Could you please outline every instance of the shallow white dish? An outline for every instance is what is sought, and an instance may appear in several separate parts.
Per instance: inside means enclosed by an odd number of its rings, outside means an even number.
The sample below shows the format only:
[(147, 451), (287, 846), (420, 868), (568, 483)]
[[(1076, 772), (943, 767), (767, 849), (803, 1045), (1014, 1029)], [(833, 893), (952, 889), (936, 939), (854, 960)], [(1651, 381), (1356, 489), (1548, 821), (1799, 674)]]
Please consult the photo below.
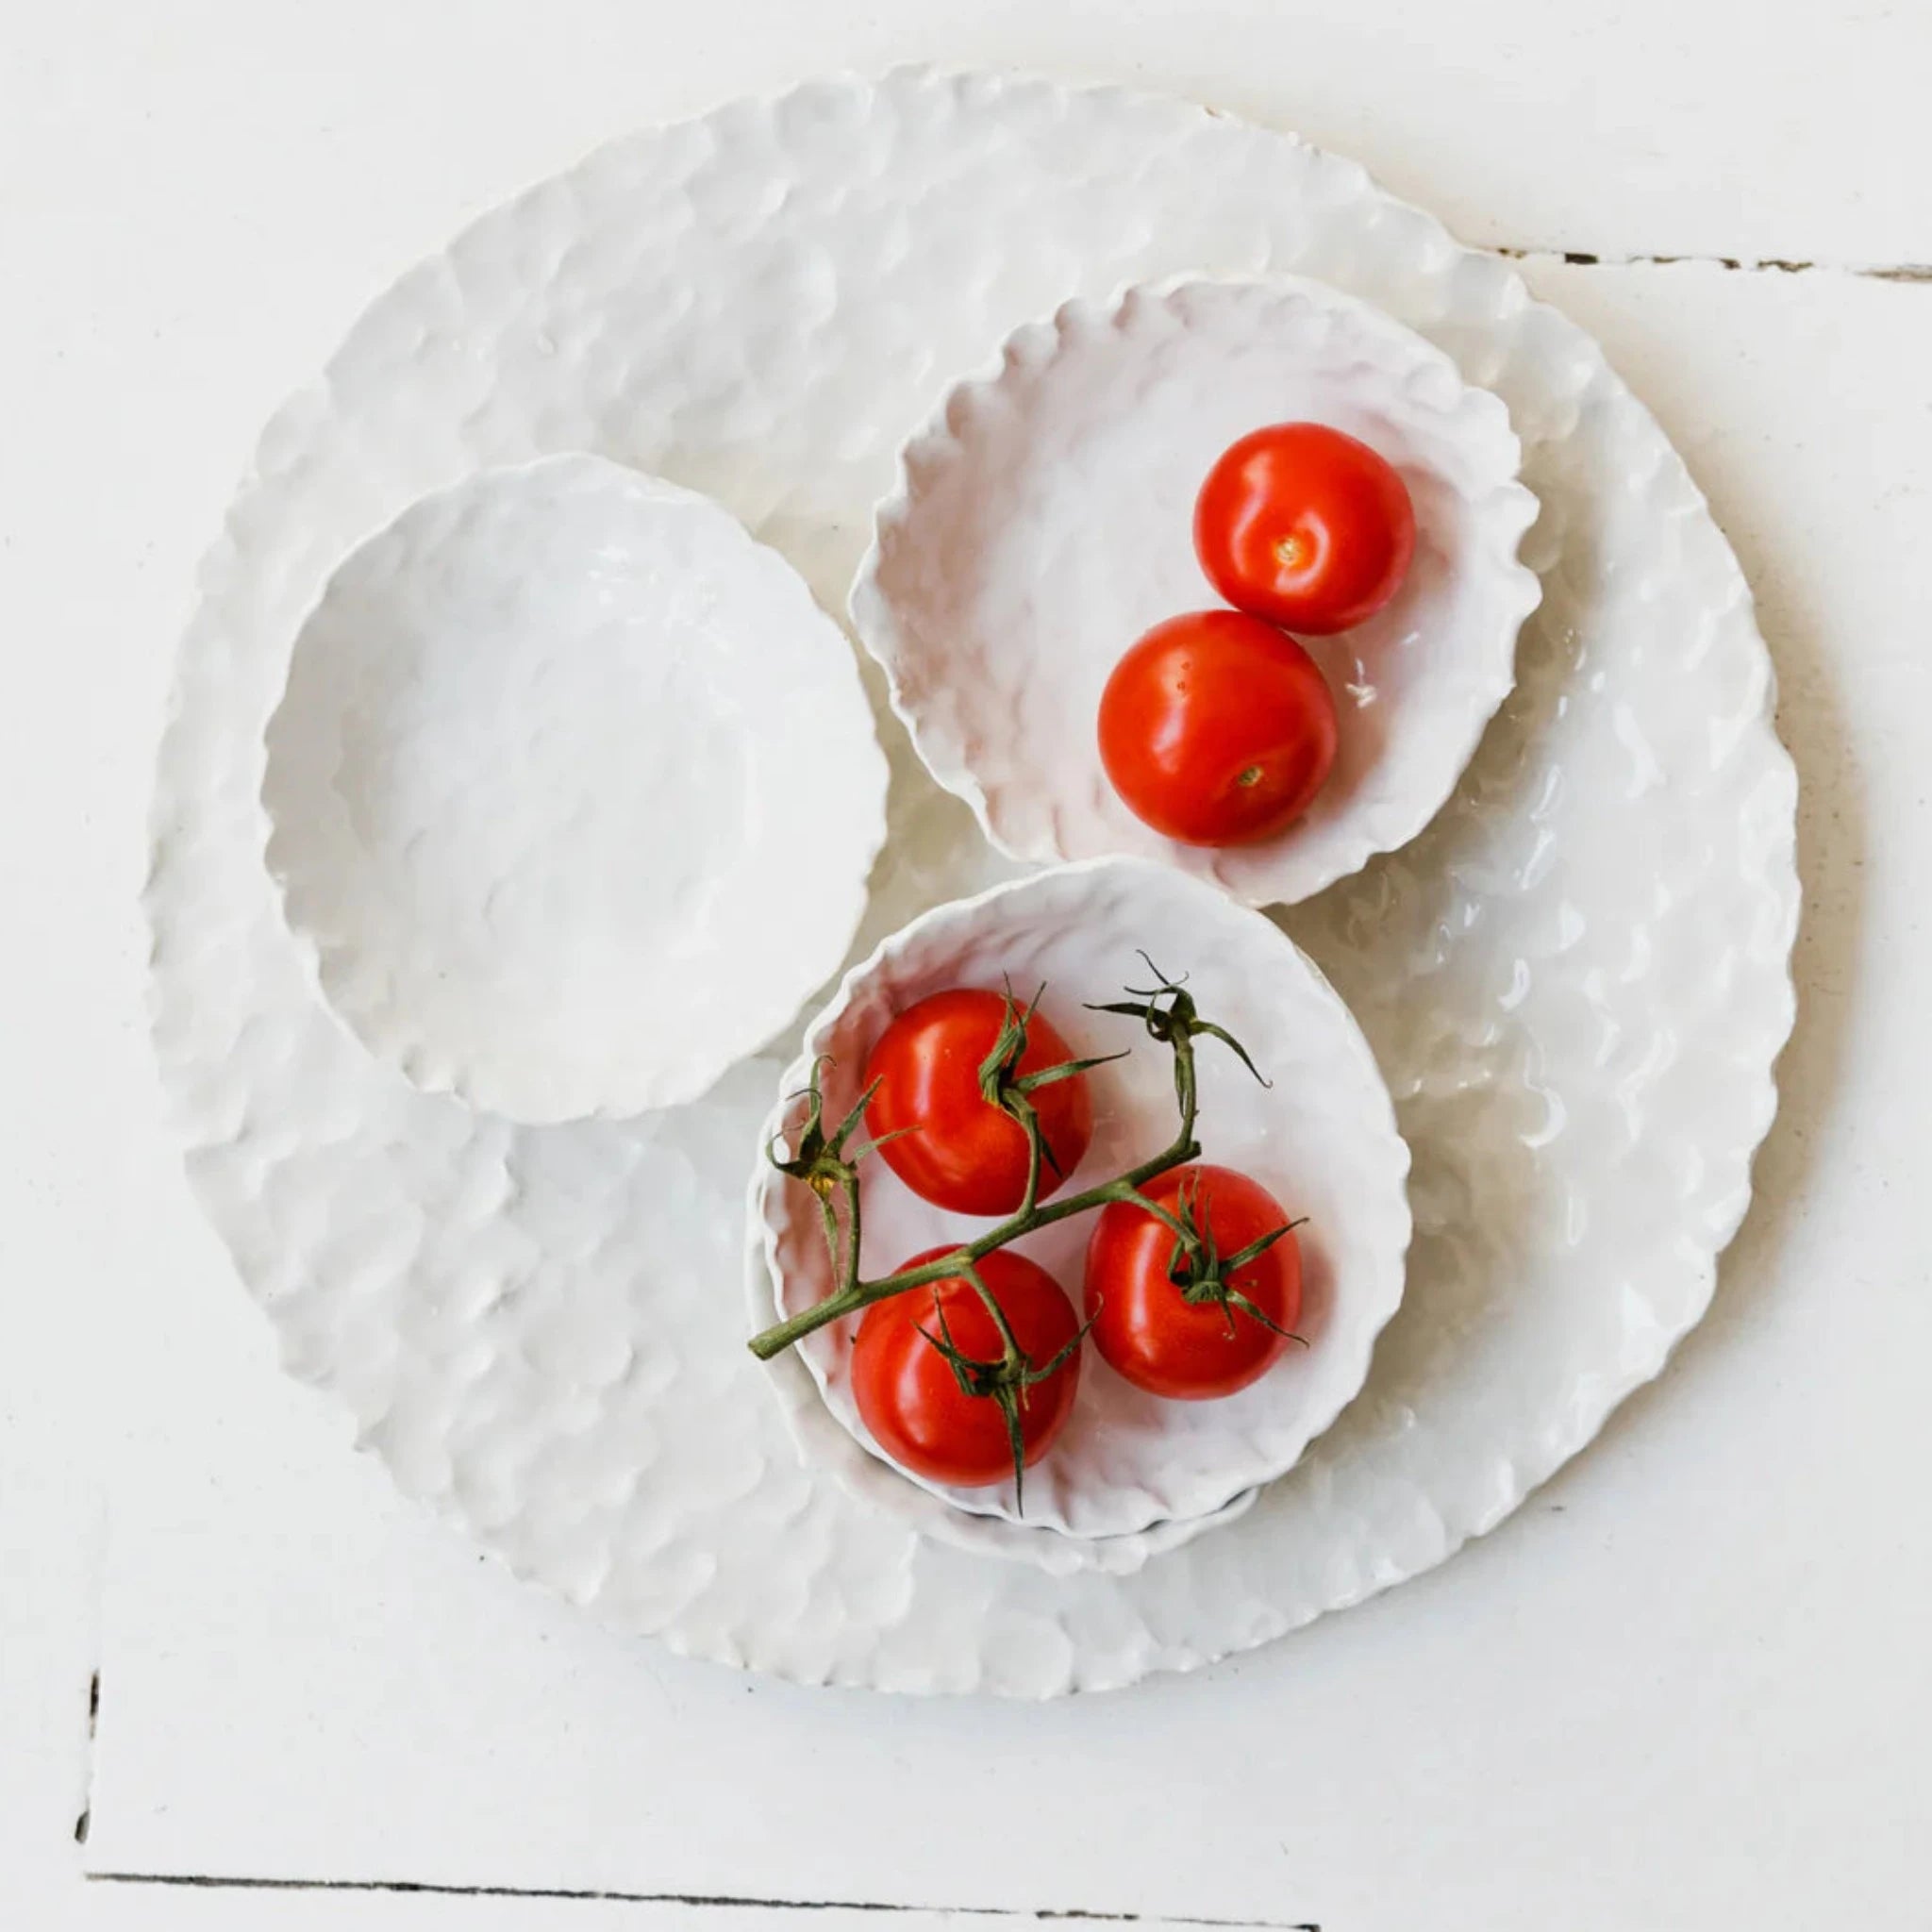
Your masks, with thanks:
[[(532, 1123), (628, 1113), (691, 1100), (780, 1029), (842, 960), (866, 903), (868, 875), (884, 836), (885, 767), (848, 642), (787, 562), (704, 496), (591, 455), (563, 455), (476, 475), (416, 502), (341, 561), (296, 637), (285, 692), (269, 725), (262, 798), (273, 828), (266, 852), (292, 928), (312, 946), (325, 995), (363, 1043), (427, 1091), (454, 1091), (477, 1105)], [(800, 800), (815, 812), (810, 838), (788, 837)]]
[[(1375, 308), (1307, 280), (1279, 277), (1137, 286), (1104, 303), (1078, 298), (1008, 337), (994, 371), (955, 386), (904, 452), (900, 487), (882, 503), (850, 605), (858, 634), (887, 671), (893, 707), (935, 777), (972, 805), (989, 837), (1007, 854), (1034, 862), (1117, 854), (1152, 857), (1218, 882), (1251, 905), (1295, 903), (1409, 840), (1440, 810), (1512, 683), (1517, 635), (1541, 591), (1516, 553), (1538, 505), (1519, 480), (1520, 448), (1502, 401), (1465, 382), (1448, 355)], [(1320, 420), (1369, 442), (1404, 475), (1417, 516), (1415, 558), (1396, 598), (1367, 623), (1337, 637), (1305, 639), (1336, 697), (1341, 735), (1334, 770), (1304, 816), (1274, 840), (1216, 850), (1180, 844), (1147, 827), (1116, 795), (1099, 761), (1094, 723), (1105, 682), (1128, 645), (1157, 623), (1189, 610), (1225, 608), (1203, 575), (1191, 543), (1194, 498), (1217, 457), (1247, 430), (1288, 420)]]
[[(1499, 1521), (1587, 1441), (1704, 1312), (1775, 1104), (1773, 1064), (1791, 1024), (1794, 773), (1772, 728), (1772, 670), (1737, 563), (1675, 452), (1583, 331), (1341, 158), (1172, 99), (1026, 80), (913, 73), (819, 83), (623, 140), (483, 219), (374, 304), (316, 381), (274, 418), (208, 560), (177, 664), (153, 810), (154, 1042), (195, 1190), (297, 1377), (330, 1391), (404, 1490), (466, 1525), (486, 1548), (625, 1631), (804, 1681), (1040, 1697), (1201, 1666), (1419, 1574)], [(625, 1121), (524, 1126), (415, 1090), (364, 1052), (323, 1007), (262, 861), (262, 739), (299, 623), (342, 554), (421, 495), (478, 467), (583, 446), (706, 490), (801, 568), (823, 605), (845, 597), (902, 444), (948, 382), (1056, 304), (1174, 275), (1279, 271), (1340, 285), (1421, 330), (1507, 403), (1542, 512), (1524, 547), (1545, 592), (1518, 646), (1518, 679), (1457, 794), (1416, 843), (1292, 912), (1290, 929), (1344, 996), (1376, 1053), (1414, 1159), (1408, 1287), (1359, 1397), (1241, 1518), (1120, 1576), (979, 1560), (856, 1500), (833, 1472), (803, 1461), (767, 1375), (744, 1347), (744, 1172), (781, 1060), (750, 1063), (695, 1105)], [(888, 716), (894, 795), (865, 942), (999, 873), (968, 811), (926, 778)], [(805, 1364), (786, 1358), (796, 1404), (821, 1401)]]
[[(1304, 1349), (1291, 1349), (1255, 1385), (1219, 1402), (1166, 1402), (1131, 1387), (1088, 1348), (1073, 1414), (1053, 1450), (1027, 1473), (1024, 1517), (1010, 1482), (980, 1490), (938, 1485), (890, 1464), (859, 1419), (849, 1378), (854, 1322), (831, 1324), (798, 1344), (831, 1416), (897, 1478), (864, 1490), (880, 1506), (923, 1515), (906, 1493), (917, 1486), (960, 1510), (1083, 1539), (1118, 1538), (1206, 1516), (1286, 1472), (1363, 1383), (1375, 1337), (1399, 1305), (1411, 1223), (1404, 1186), (1409, 1160), (1372, 1053), (1340, 998), (1276, 926), (1212, 888), (1144, 860), (1102, 860), (1053, 869), (931, 911), (883, 941), (808, 1026), (800, 1057), (781, 1081), (768, 1137), (797, 1118), (794, 1096), (821, 1059), (827, 1118), (841, 1119), (858, 1097), (871, 1049), (897, 1011), (949, 986), (1046, 988), (1041, 1008), (1082, 1058), (1129, 1049), (1128, 1057), (1089, 1075), (1095, 1111), (1093, 1143), (1061, 1192), (1099, 1184), (1171, 1141), (1176, 1127), (1172, 1056), (1133, 1019), (1081, 1010), (1149, 981), (1141, 947), (1244, 1045), (1273, 1084), (1264, 1088), (1215, 1040), (1196, 1042), (1202, 1158), (1238, 1168), (1264, 1186), (1302, 1225)], [(810, 1191), (761, 1160), (752, 1193), (769, 1276), (764, 1320), (797, 1314), (832, 1291), (834, 1275)], [(861, 1165), (866, 1276), (885, 1274), (913, 1253), (984, 1232), (986, 1222), (940, 1210), (913, 1194), (880, 1160)], [(1078, 1307), (1091, 1215), (1045, 1228), (1016, 1246), (1052, 1274)], [(800, 1429), (801, 1448), (813, 1454), (818, 1431)]]

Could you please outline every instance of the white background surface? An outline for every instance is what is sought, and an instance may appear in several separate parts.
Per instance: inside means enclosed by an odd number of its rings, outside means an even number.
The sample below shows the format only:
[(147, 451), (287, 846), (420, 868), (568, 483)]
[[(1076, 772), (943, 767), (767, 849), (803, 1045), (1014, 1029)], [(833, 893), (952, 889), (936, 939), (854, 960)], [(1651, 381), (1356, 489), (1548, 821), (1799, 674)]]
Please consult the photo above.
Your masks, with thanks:
[[(1580, 13), (1519, 0), (1417, 10), (1394, 1), (1113, 0), (474, 4), (190, 0), (169, 7), (0, 5), (0, 627), (8, 679), (0, 739), (0, 1925), (773, 1928), (811, 1899), (933, 1908), (797, 1915), (814, 1932), (1007, 1924), (1045, 1908), (1375, 1932), (1923, 1924), (1928, 1794), (1932, 1253), (1922, 1195), (1928, 1119), (1932, 673), (1924, 561), (1932, 529), (1932, 281), (1859, 273), (1932, 262), (1929, 15), (1910, 6), (1762, 11), (1659, 0)], [(610, 1640), (402, 1507), (322, 1403), (287, 1382), (161, 1140), (141, 1009), (144, 797), (175, 630), (254, 433), (379, 287), (478, 210), (621, 129), (824, 70), (919, 57), (1159, 85), (1289, 126), (1353, 154), (1477, 242), (1527, 250), (1534, 287), (1593, 330), (1685, 452), (1757, 589), (1802, 781), (1800, 1017), (1755, 1207), (1706, 1324), (1592, 1450), (1499, 1532), (1425, 1580), (1207, 1674), (1043, 1708), (894, 1703), (774, 1686)], [(1716, 257), (1816, 264), (1726, 270)]]

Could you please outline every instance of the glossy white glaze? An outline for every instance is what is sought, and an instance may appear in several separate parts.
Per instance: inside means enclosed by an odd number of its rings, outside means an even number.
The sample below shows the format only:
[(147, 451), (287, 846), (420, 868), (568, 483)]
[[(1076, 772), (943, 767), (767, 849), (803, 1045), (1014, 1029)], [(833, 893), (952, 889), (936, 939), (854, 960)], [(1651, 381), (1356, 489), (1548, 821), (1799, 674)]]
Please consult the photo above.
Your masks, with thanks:
[[(691, 1100), (780, 1029), (843, 958), (865, 906), (868, 874), (884, 835), (885, 768), (847, 642), (784, 560), (702, 496), (591, 456), (561, 456), (479, 475), (418, 502), (342, 561), (296, 637), (286, 691), (269, 725), (262, 799), (273, 827), (266, 853), (293, 930), (314, 952), (324, 994), (371, 1052), (398, 1065), (415, 1084), (528, 1122), (620, 1115)], [(815, 798), (813, 838), (786, 836), (797, 798)]]

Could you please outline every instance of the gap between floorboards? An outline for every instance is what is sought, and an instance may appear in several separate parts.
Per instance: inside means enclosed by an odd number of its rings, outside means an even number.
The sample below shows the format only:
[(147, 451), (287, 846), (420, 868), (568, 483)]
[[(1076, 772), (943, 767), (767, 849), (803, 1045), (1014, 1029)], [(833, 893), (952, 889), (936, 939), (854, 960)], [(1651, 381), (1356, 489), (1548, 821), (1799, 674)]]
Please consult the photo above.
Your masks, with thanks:
[(945, 1915), (1066, 1925), (1137, 1925), (1207, 1928), (1207, 1932), (1323, 1932), (1318, 1923), (1113, 1911), (1074, 1907), (1041, 1908), (909, 1904), (855, 1899), (791, 1899), (741, 1895), (709, 1895), (587, 1889), (474, 1885), (402, 1880), (312, 1879), (98, 1871), (87, 1874), (90, 1883), (261, 1890), (373, 1892), (602, 1903), (671, 1904), (692, 1907)]
[(1774, 258), (1750, 258), (1694, 254), (1648, 254), (1605, 255), (1585, 251), (1496, 245), (1487, 251), (1513, 260), (1561, 262), (1572, 265), (1615, 268), (1702, 264), (1745, 273), (1837, 274), (1890, 282), (1932, 284), (1932, 263), (1860, 264)]

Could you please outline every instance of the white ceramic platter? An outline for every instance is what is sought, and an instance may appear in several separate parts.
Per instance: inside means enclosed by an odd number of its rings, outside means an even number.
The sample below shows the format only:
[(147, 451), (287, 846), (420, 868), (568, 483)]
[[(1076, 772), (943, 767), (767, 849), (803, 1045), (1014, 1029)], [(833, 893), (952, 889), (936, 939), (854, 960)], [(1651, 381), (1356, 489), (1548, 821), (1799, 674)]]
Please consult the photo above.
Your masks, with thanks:
[[(1541, 588), (1517, 553), (1538, 506), (1517, 478), (1520, 449), (1499, 399), (1463, 382), (1449, 356), (1377, 309), (1305, 279), (1276, 277), (1133, 287), (1113, 302), (1072, 301), (1009, 337), (992, 372), (955, 387), (906, 450), (902, 485), (883, 506), (851, 602), (858, 634), (887, 670), (894, 708), (936, 778), (968, 801), (999, 848), (1031, 862), (1132, 853), (1183, 867), (1257, 905), (1296, 903), (1416, 835), (1445, 801), (1511, 684), (1517, 634)], [(1143, 824), (1116, 795), (1100, 763), (1094, 723), (1104, 686), (1124, 650), (1152, 625), (1189, 610), (1223, 608), (1193, 554), (1193, 501), (1215, 458), (1243, 433), (1271, 422), (1322, 421), (1367, 441), (1401, 472), (1417, 514), (1416, 555), (1397, 597), (1367, 623), (1336, 637), (1306, 639), (1337, 701), (1341, 737), (1334, 769), (1304, 816), (1274, 839), (1216, 850), (1175, 843)]]
[[(858, 1097), (871, 1050), (895, 1012), (949, 986), (1045, 988), (1041, 1008), (1081, 1058), (1129, 1050), (1089, 1076), (1096, 1118), (1091, 1146), (1064, 1185), (1072, 1191), (1106, 1181), (1172, 1141), (1177, 1124), (1171, 1057), (1134, 1019), (1082, 1010), (1151, 982), (1141, 947), (1252, 1054), (1272, 1083), (1262, 1087), (1220, 1042), (1204, 1037), (1195, 1047), (1204, 1158), (1241, 1169), (1300, 1220), (1305, 1349), (1291, 1349), (1256, 1384), (1219, 1402), (1167, 1402), (1132, 1388), (1090, 1347), (1066, 1431), (1026, 1476), (1024, 1518), (1011, 1482), (980, 1491), (937, 1486), (890, 1464), (864, 1427), (850, 1382), (853, 1322), (824, 1327), (799, 1345), (824, 1401), (798, 1413), (800, 1447), (818, 1458), (829, 1419), (871, 1454), (869, 1471), (835, 1456), (866, 1498), (916, 1523), (925, 1519), (922, 1491), (960, 1510), (998, 1517), (1016, 1529), (1014, 1553), (1034, 1556), (1045, 1538), (1121, 1539), (1205, 1517), (1286, 1471), (1362, 1385), (1374, 1340), (1400, 1303), (1410, 1221), (1404, 1185), (1409, 1162), (1369, 1046), (1333, 991), (1275, 925), (1212, 888), (1148, 861), (1105, 860), (1051, 869), (928, 913), (885, 941), (809, 1025), (761, 1145), (798, 1117), (793, 1096), (820, 1061), (827, 1118), (842, 1119)], [(814, 1197), (757, 1155), (752, 1239), (762, 1246), (769, 1274), (751, 1319), (764, 1324), (807, 1309), (836, 1286)], [(932, 1208), (876, 1160), (860, 1166), (866, 1275), (883, 1274), (910, 1256), (983, 1232), (986, 1223)], [(1043, 1229), (1019, 1245), (1079, 1303), (1091, 1216)]]
[[(1794, 774), (1771, 727), (1773, 677), (1737, 564), (1676, 456), (1585, 334), (1341, 158), (1172, 100), (1037, 82), (910, 74), (816, 85), (622, 141), (480, 221), (376, 302), (314, 384), (273, 420), (209, 558), (178, 666), (153, 818), (154, 1036), (197, 1191), (298, 1375), (334, 1391), (404, 1489), (467, 1524), (486, 1546), (628, 1631), (808, 1681), (1041, 1696), (1200, 1665), (1417, 1574), (1495, 1523), (1590, 1437), (1704, 1311), (1775, 1102), (1772, 1066), (1791, 1022)], [(580, 446), (708, 491), (794, 562), (827, 608), (844, 600), (905, 436), (1015, 327), (1069, 299), (1186, 273), (1309, 275), (1384, 307), (1507, 403), (1541, 513), (1524, 548), (1545, 593), (1518, 647), (1518, 679), (1453, 799), (1417, 841), (1295, 910), (1290, 928), (1347, 1001), (1376, 1053), (1414, 1159), (1409, 1283), (1360, 1397), (1242, 1517), (1126, 1574), (1052, 1575), (924, 1539), (800, 1459), (765, 1374), (743, 1348), (743, 1174), (781, 1062), (748, 1063), (698, 1105), (632, 1120), (522, 1127), (415, 1089), (365, 1053), (319, 1000), (263, 861), (262, 740), (302, 618), (342, 557), (415, 498), (478, 467)], [(891, 824), (862, 943), (997, 871), (967, 809), (919, 773), (895, 727)]]
[[(296, 638), (287, 690), (269, 725), (263, 799), (273, 828), (266, 854), (292, 928), (314, 948), (323, 993), (371, 1052), (394, 1061), (418, 1085), (534, 1123), (625, 1114), (697, 1098), (734, 1062), (771, 1040), (841, 962), (865, 907), (868, 877), (884, 834), (885, 765), (845, 641), (784, 560), (704, 497), (590, 455), (566, 455), (477, 475), (416, 503), (341, 563)], [(780, 837), (793, 798), (809, 791), (820, 804), (814, 839), (801, 846)]]

